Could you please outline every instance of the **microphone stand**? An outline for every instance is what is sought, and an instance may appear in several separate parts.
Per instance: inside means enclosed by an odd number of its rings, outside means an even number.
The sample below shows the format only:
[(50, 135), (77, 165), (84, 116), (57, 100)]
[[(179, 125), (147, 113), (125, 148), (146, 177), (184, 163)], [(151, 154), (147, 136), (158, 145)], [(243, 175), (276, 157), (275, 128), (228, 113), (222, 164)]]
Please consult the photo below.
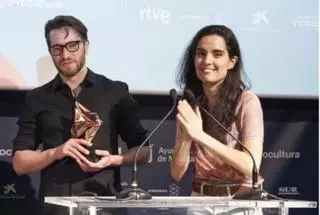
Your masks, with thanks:
[(148, 141), (152, 136), (160, 127), (164, 122), (171, 114), (176, 107), (177, 93), (175, 89), (170, 89), (170, 94), (173, 100), (173, 104), (170, 110), (155, 128), (147, 137), (141, 144), (137, 150), (134, 160), (134, 165), (132, 171), (132, 180), (131, 187), (120, 192), (118, 194), (116, 197), (118, 199), (133, 199), (137, 200), (144, 199), (150, 199), (152, 198), (151, 194), (146, 191), (142, 189), (138, 188), (137, 177), (137, 170), (138, 172), (137, 163), (137, 158), (139, 153), (141, 149)]
[(203, 111), (212, 119), (228, 134), (246, 151), (247, 151), (253, 163), (252, 174), (252, 187), (250, 191), (244, 192), (239, 193), (234, 196), (233, 199), (244, 200), (266, 200), (269, 196), (268, 192), (265, 191), (259, 188), (257, 184), (258, 180), (258, 171), (255, 160), (251, 152), (246, 148), (244, 144), (228, 131), (222, 123), (221, 123), (211, 114), (204, 108), (200, 105), (194, 94), (191, 90), (187, 89), (184, 92), (184, 93), (189, 101), (194, 104), (197, 104), (200, 108)]

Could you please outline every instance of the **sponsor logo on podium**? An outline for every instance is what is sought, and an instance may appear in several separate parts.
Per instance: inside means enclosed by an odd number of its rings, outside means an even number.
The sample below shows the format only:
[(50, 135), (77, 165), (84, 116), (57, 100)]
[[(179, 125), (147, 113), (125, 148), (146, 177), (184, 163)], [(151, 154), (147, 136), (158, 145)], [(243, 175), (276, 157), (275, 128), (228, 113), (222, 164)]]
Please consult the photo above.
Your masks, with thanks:
[(25, 195), (22, 195), (17, 192), (16, 185), (15, 183), (8, 183), (10, 184), (6, 184), (1, 187), (0, 198), (1, 199), (21, 199), (25, 198)]
[(7, 184), (4, 186), (3, 187), (3, 191), (4, 189), (3, 194), (7, 194), (6, 195), (11, 193), (15, 193), (16, 194), (17, 193), (15, 187), (15, 183), (11, 184)]
[(8, 157), (12, 156), (12, 149), (0, 149), (0, 157), (4, 157), (8, 156)]
[(168, 193), (169, 191), (169, 196), (179, 196), (180, 194), (180, 187), (175, 184), (170, 184), (169, 186)]
[(180, 192), (181, 188), (177, 185), (173, 183), (169, 185), (168, 189), (156, 188), (148, 189), (148, 192), (152, 193), (156, 193), (160, 194), (159, 193), (163, 194), (164, 193), (170, 196), (179, 196), (180, 194)]
[(275, 151), (263, 152), (263, 158), (268, 159), (299, 159), (301, 156), (300, 152), (287, 151), (280, 149), (281, 150)]
[(299, 195), (298, 187), (292, 186), (288, 187), (279, 187), (278, 190), (278, 195)]

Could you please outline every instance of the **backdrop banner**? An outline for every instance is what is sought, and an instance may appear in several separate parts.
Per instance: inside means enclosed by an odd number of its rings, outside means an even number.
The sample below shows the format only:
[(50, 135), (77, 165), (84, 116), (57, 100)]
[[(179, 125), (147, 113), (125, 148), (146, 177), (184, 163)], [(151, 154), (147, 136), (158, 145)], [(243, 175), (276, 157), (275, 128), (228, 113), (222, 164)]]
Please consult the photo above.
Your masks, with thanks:
[[(311, 120), (284, 120), (280, 118), (275, 119), (265, 120), (265, 140), (264, 145), (263, 160), (261, 168), (261, 174), (265, 178), (264, 189), (270, 193), (283, 198), (318, 201), (318, 122)], [(0, 214), (32, 214), (37, 205), (37, 199), (39, 184), (39, 173), (30, 174), (22, 176), (17, 176), (14, 172), (11, 164), (12, 160), (12, 140), (15, 136), (17, 131), (16, 117), (0, 117), (0, 128), (1, 132), (0, 147), (0, 201), (6, 204), (1, 205)], [(175, 135), (175, 120), (172, 119), (165, 122), (162, 126), (151, 139), (149, 147), (151, 154), (148, 164), (143, 165), (138, 167), (138, 186), (146, 190), (154, 196), (186, 196), (190, 195), (191, 187), (193, 164), (192, 158), (188, 170), (182, 181), (178, 183), (173, 180), (170, 175), (170, 163), (173, 151)], [(169, 214), (168, 209), (154, 210), (156, 209), (129, 209), (130, 214)], [(124, 189), (130, 186), (132, 178), (131, 167), (126, 167), (121, 169), (122, 177), (122, 185)], [(151, 131), (159, 123), (159, 119), (143, 119), (144, 126)], [(317, 210), (313, 209), (295, 209), (289, 214), (317, 214)], [(127, 149), (120, 139), (119, 142), (119, 149), (122, 153)], [(175, 209), (169, 213), (184, 214), (185, 209)], [(276, 214), (276, 211), (269, 209), (266, 214)]]

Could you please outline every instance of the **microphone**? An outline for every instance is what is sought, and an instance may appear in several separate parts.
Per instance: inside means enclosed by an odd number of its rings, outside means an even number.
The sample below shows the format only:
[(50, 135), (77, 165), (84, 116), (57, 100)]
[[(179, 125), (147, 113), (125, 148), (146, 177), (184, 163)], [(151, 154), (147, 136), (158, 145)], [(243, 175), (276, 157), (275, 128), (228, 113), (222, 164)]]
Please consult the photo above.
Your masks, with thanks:
[(211, 114), (203, 107), (201, 105), (198, 100), (190, 89), (186, 89), (184, 92), (184, 95), (188, 101), (191, 105), (192, 106), (196, 105), (212, 119), (229, 135), (246, 151), (247, 151), (253, 163), (252, 174), (252, 188), (250, 191), (237, 194), (233, 197), (233, 199), (252, 200), (266, 200), (269, 195), (266, 191), (259, 189), (257, 185), (258, 179), (258, 175), (259, 175), (255, 160), (251, 152), (246, 148), (244, 144), (228, 131), (228, 129), (221, 123)]
[(138, 172), (137, 165), (137, 158), (139, 153), (141, 149), (148, 141), (152, 136), (160, 127), (164, 122), (170, 115), (176, 107), (177, 99), (177, 92), (174, 88), (170, 90), (170, 95), (173, 101), (173, 105), (169, 111), (160, 122), (147, 137), (140, 145), (136, 152), (134, 160), (134, 164), (132, 174), (132, 180), (131, 187), (120, 192), (116, 197), (118, 199), (133, 199), (137, 200), (144, 199), (150, 199), (152, 198), (151, 194), (147, 192), (142, 189), (138, 188), (137, 177), (137, 170)]

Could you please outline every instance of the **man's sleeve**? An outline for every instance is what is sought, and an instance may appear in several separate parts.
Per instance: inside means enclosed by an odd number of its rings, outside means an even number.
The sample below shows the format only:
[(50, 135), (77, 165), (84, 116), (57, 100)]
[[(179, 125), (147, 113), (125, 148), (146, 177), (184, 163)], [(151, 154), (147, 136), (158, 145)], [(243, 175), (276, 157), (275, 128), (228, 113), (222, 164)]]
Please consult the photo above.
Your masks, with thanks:
[(117, 104), (117, 117), (116, 121), (117, 129), (122, 139), (127, 143), (128, 149), (140, 145), (145, 139), (148, 131), (145, 129), (143, 127), (140, 120), (138, 110), (138, 105), (134, 99), (129, 93), (127, 84), (119, 81), (117, 83), (119, 87), (118, 88), (121, 92), (119, 93), (120, 99)]
[(21, 113), (17, 123), (18, 125), (18, 131), (16, 136), (14, 140), (13, 141), (13, 152), (17, 151), (18, 150), (33, 150), (37, 149), (37, 148), (40, 143), (40, 139), (39, 139), (36, 117), (36, 111), (32, 101), (32, 97), (30, 94), (26, 94), (24, 104), (21, 110)]

